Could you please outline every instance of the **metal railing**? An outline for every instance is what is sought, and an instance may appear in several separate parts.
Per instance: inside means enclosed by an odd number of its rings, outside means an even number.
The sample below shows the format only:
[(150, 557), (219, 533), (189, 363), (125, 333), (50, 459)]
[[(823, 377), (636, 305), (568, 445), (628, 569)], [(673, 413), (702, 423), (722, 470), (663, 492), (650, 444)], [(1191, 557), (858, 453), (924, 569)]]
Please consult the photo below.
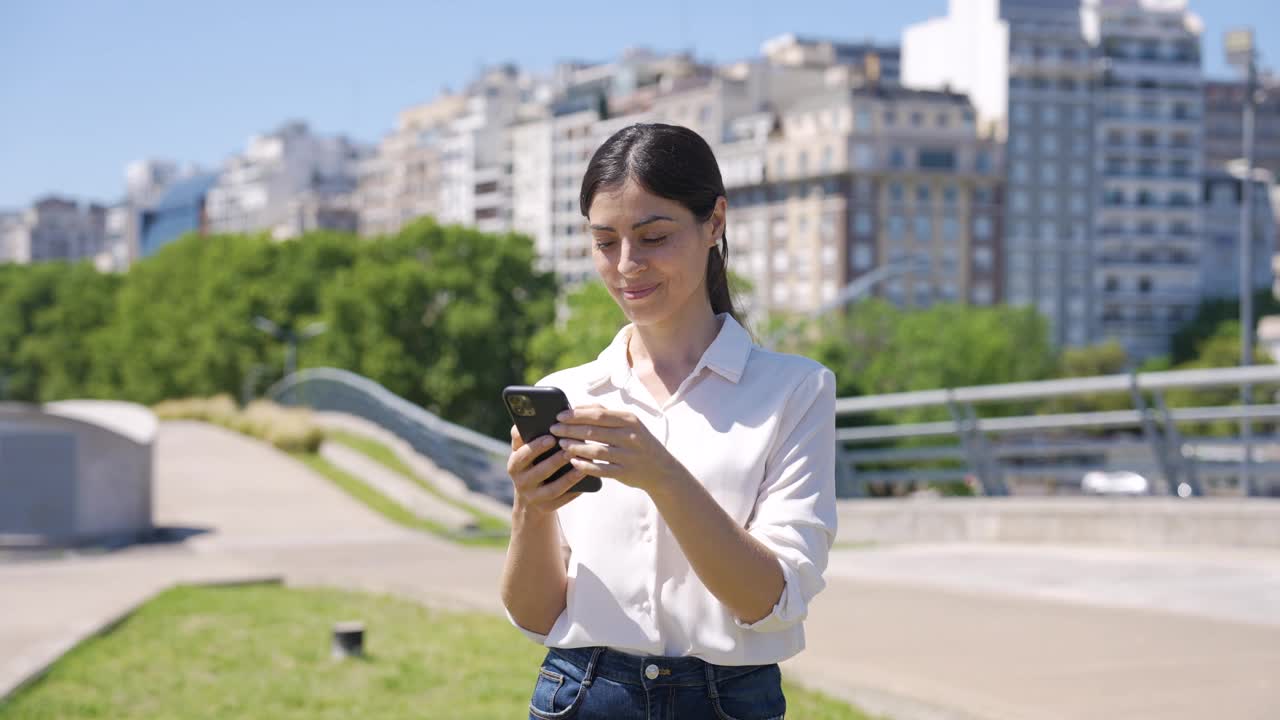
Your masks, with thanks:
[[(1078, 484), (1084, 472), (1098, 468), (1114, 450), (1141, 448), (1148, 453), (1143, 469), (1163, 482), (1153, 491), (1175, 495), (1204, 495), (1204, 475), (1239, 477), (1248, 494), (1247, 478), (1252, 471), (1280, 475), (1280, 463), (1256, 463), (1252, 445), (1230, 454), (1241, 459), (1226, 466), (1202, 460), (1202, 447), (1238, 445), (1234, 440), (1182, 437), (1178, 423), (1280, 420), (1280, 404), (1169, 409), (1164, 392), (1174, 389), (1197, 389), (1280, 382), (1280, 365), (1116, 375), (948, 389), (838, 399), (837, 417), (928, 408), (944, 408), (951, 420), (838, 428), (838, 489), (843, 496), (866, 496), (869, 483), (896, 484), (974, 479), (986, 495), (1010, 494), (1009, 473), (1066, 478)], [(975, 405), (1101, 394), (1127, 394), (1132, 408), (1120, 410), (979, 418)], [(857, 445), (954, 436), (958, 442), (953, 446), (857, 449)], [(1136, 429), (1142, 440), (1092, 439), (1084, 431), (1112, 431)], [(950, 468), (883, 468), (890, 464), (901, 464), (954, 461)], [(1092, 464), (1044, 463), (1043, 459), (1065, 457), (1092, 458)]]
[[(1062, 478), (1078, 487), (1082, 473), (1109, 465), (1108, 456), (1128, 454), (1126, 469), (1137, 468), (1163, 483), (1152, 490), (1160, 494), (1206, 495), (1206, 479), (1239, 479), (1241, 459), (1251, 464), (1251, 471), (1280, 477), (1280, 462), (1256, 462), (1252, 446), (1233, 439), (1184, 437), (1177, 424), (1229, 420), (1280, 421), (1280, 404), (1169, 409), (1164, 396), (1168, 390), (1280, 383), (1280, 365), (1102, 376), (934, 390), (837, 399), (836, 418), (931, 408), (945, 409), (949, 420), (837, 428), (837, 490), (842, 497), (866, 497), (869, 483), (907, 485), (975, 479), (985, 495), (1005, 495), (1011, 492), (1010, 475)], [(509, 444), (439, 418), (363, 376), (333, 368), (302, 370), (276, 383), (266, 395), (280, 404), (346, 413), (370, 420), (408, 442), (413, 448), (461, 479), (470, 489), (510, 503), (514, 493), (505, 468)], [(1126, 394), (1132, 407), (1119, 410), (981, 417), (976, 406), (1102, 394)], [(955, 445), (895, 446), (905, 440), (955, 438)], [(1134, 430), (1132, 436), (1098, 438), (1088, 433)], [(1280, 438), (1261, 438), (1259, 442), (1280, 444)]]
[(372, 380), (348, 371), (331, 368), (316, 368), (299, 371), (281, 380), (268, 390), (267, 397), (282, 405), (311, 407), (316, 410), (346, 413), (366, 419), (401, 438), (417, 451), (459, 478), (472, 490), (509, 503), (513, 502), (513, 486), (506, 472), (506, 461), (510, 452), (509, 444), (447, 421), (400, 397)]

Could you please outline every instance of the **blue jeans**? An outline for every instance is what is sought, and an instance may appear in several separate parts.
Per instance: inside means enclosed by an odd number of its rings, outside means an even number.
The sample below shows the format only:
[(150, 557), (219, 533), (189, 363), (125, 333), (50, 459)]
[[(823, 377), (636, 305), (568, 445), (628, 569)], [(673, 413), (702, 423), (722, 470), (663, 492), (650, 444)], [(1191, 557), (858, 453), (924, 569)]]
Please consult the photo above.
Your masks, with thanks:
[(601, 647), (550, 649), (541, 667), (530, 704), (530, 720), (557, 720), (564, 718), (587, 720), (781, 720), (785, 714), (786, 704), (778, 665), (727, 666), (713, 665), (693, 657), (651, 657), (632, 655)]

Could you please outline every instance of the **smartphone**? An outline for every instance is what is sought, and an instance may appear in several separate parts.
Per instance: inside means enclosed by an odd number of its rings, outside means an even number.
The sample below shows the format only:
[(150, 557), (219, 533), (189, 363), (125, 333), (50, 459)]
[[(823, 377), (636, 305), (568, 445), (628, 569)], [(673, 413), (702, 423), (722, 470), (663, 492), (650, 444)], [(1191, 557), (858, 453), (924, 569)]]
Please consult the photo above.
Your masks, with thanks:
[[(555, 416), (571, 407), (565, 395), (559, 388), (538, 386), (509, 386), (503, 389), (503, 400), (508, 412), (522, 439), (527, 443), (541, 436), (550, 434), (550, 427), (557, 422)], [(602, 489), (602, 480), (595, 476), (586, 476), (569, 490), (569, 492), (595, 492)], [(557, 480), (572, 469), (572, 464), (566, 463), (549, 477), (543, 484)], [(535, 459), (535, 463), (543, 461), (560, 449), (554, 445)]]

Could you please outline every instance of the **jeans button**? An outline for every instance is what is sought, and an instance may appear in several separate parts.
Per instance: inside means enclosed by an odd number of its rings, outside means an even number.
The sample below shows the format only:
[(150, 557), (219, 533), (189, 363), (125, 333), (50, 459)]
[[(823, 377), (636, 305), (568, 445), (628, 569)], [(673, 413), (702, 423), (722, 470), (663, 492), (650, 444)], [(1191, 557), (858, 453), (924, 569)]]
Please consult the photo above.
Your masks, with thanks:
[(645, 669), (645, 676), (650, 680), (655, 680), (659, 675), (659, 668), (653, 664), (649, 664)]

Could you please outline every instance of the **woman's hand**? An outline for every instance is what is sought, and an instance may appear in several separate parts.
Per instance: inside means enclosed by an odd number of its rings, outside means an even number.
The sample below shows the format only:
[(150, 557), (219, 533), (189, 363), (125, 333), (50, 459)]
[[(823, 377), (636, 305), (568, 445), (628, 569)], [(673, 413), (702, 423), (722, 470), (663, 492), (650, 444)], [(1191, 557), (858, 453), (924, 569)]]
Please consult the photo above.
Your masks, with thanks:
[(526, 444), (514, 425), (511, 429), (512, 452), (508, 459), (507, 470), (515, 487), (515, 509), (543, 514), (551, 513), (575, 499), (581, 492), (567, 493), (566, 491), (588, 474), (573, 468), (559, 479), (547, 485), (541, 484), (567, 462), (568, 458), (562, 449), (539, 463), (534, 463), (535, 459), (545, 451), (555, 447), (556, 438), (546, 435), (534, 439), (532, 443)]
[(598, 405), (579, 407), (560, 413), (551, 433), (560, 438), (561, 449), (576, 469), (590, 475), (608, 477), (650, 493), (662, 489), (678, 478), (687, 474), (687, 470), (649, 431), (633, 413), (607, 409)]

